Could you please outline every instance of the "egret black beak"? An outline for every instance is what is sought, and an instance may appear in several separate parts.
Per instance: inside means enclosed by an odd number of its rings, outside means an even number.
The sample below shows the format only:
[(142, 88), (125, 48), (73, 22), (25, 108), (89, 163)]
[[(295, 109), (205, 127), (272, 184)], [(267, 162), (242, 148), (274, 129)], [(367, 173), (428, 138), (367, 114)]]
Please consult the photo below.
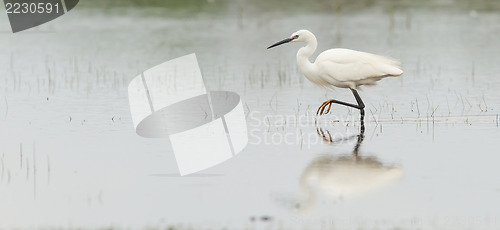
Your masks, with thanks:
[(290, 42), (295, 39), (293, 38), (289, 38), (285, 39), (274, 44), (268, 47), (267, 49), (269, 49), (277, 46), (283, 44)]

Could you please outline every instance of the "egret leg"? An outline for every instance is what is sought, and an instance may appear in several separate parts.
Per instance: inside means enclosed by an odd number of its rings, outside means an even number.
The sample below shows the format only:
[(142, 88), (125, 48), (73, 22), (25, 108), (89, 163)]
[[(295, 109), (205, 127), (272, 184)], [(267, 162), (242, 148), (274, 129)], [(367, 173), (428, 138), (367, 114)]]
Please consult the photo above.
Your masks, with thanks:
[(364, 110), (365, 106), (361, 98), (358, 93), (355, 89), (351, 89), (352, 92), (355, 97), (356, 100), (358, 104), (360, 110), (361, 120), (364, 121), (365, 112)]
[[(352, 92), (357, 102), (357, 105), (345, 102), (332, 99), (326, 101), (318, 108), (317, 115), (321, 115), (325, 114), (329, 112), (331, 107), (331, 104), (334, 103), (350, 107), (355, 108), (360, 110), (361, 115), (361, 119), (364, 119), (364, 114), (365, 116), (364, 110), (365, 106), (357, 91), (355, 89), (351, 89)], [(327, 109), (326, 113), (323, 113), (327, 105), (328, 106), (330, 107)]]
[(365, 106), (357, 91), (355, 89), (351, 89), (352, 92), (358, 104), (359, 109), (361, 110), (365, 108)]

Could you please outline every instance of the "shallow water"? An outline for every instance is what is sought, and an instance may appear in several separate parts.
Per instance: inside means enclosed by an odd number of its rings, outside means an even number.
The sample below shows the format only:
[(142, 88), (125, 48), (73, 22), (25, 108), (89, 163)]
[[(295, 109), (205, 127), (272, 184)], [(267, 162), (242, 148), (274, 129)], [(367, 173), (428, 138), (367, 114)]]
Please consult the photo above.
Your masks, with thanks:
[[(147, 7), (137, 1), (101, 3), (86, 1), (65, 16), (28, 31), (12, 35), (7, 20), (0, 20), (0, 83), (0, 183), (0, 228), (137, 228), (174, 226), (180, 228), (353, 229), (394, 228), (411, 229), (497, 229), (500, 225), (500, 184), (496, 178), (499, 172), (497, 150), (499, 136), (500, 84), (498, 60), (500, 8), (496, 2), (437, 1), (417, 3), (384, 1), (379, 3), (331, 4), (320, 1), (307, 7), (303, 4), (283, 6), (277, 2), (221, 1), (203, 3), (200, 9), (191, 4), (166, 6), (154, 1)], [(146, 139), (135, 134), (128, 105), (127, 84), (142, 71), (163, 62), (192, 52), (196, 52), (208, 90), (232, 90), (241, 95), (247, 117), (250, 144), (238, 156), (217, 166), (187, 177), (180, 177), (168, 139)], [(301, 46), (294, 44), (266, 50), (267, 46), (304, 27), (314, 32), (319, 42), (318, 51), (333, 47), (343, 47), (391, 56), (402, 60), (405, 73), (401, 78), (384, 79), (375, 87), (364, 88), (360, 93), (366, 105), (366, 130), (356, 158), (353, 153), (360, 130), (357, 111), (335, 106), (332, 113), (315, 122), (312, 115), (321, 102), (329, 98), (354, 101), (349, 92), (341, 89), (327, 92), (306, 81), (295, 66), (295, 52)], [(326, 141), (317, 132), (323, 131)]]

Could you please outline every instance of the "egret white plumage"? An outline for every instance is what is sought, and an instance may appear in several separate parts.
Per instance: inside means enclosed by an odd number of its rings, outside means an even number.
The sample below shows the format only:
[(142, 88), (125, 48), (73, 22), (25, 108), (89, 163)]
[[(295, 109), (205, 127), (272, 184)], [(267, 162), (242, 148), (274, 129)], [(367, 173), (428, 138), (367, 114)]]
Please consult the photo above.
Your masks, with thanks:
[[(391, 58), (354, 50), (337, 48), (327, 50), (318, 55), (315, 62), (311, 63), (309, 58), (315, 51), (317, 47), (317, 40), (313, 33), (307, 30), (299, 30), (289, 37), (270, 46), (267, 49), (283, 44), (291, 42), (305, 42), (306, 46), (300, 48), (297, 54), (297, 63), (301, 71), (307, 79), (317, 85), (329, 88), (335, 87), (344, 88), (349, 88), (352, 92), (357, 102), (357, 105), (333, 99), (327, 100), (318, 108), (317, 112), (318, 116), (329, 112), (333, 103), (339, 104), (355, 108), (360, 110), (362, 119), (364, 116), (364, 110), (365, 106), (357, 91), (358, 88), (363, 85), (374, 85), (378, 81), (386, 77), (397, 77), (404, 73), (400, 68), (401, 62)], [(328, 110), (324, 110), (328, 105)]]

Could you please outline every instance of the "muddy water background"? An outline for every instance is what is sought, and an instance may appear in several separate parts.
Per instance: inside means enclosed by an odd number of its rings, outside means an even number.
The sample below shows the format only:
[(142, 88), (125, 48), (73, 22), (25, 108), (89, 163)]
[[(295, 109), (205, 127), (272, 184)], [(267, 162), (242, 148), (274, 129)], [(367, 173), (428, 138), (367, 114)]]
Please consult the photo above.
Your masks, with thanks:
[[(5, 14), (0, 23), (0, 197), (0, 228), (127, 228), (166, 227), (304, 229), (364, 229), (398, 227), (405, 229), (497, 229), (500, 225), (500, 191), (498, 157), (500, 94), (499, 65), (500, 5), (495, 1), (356, 1), (281, 2), (277, 1), (174, 1), (166, 3), (159, 1), (84, 1), (68, 14), (54, 21), (25, 32), (12, 34)], [(208, 89), (213, 90), (233, 90), (241, 95), (247, 115), (250, 144), (240, 155), (220, 165), (188, 177), (180, 177), (168, 139), (145, 139), (135, 135), (128, 106), (127, 84), (140, 72), (160, 63), (192, 52), (196, 52)], [(306, 81), (296, 68), (295, 53), (301, 45), (292, 44), (269, 50), (264, 48), (304, 27), (317, 35), (320, 51), (333, 47), (343, 47), (391, 56), (403, 60), (405, 73), (401, 78), (384, 79), (375, 87), (366, 88), (359, 93), (367, 106), (365, 138), (359, 150), (361, 158), (351, 160), (356, 138), (331, 144), (324, 142), (317, 132), (318, 127), (340, 139), (360, 133), (356, 111), (336, 106), (332, 114), (325, 117), (316, 125), (310, 115), (323, 100), (330, 98), (354, 101), (348, 91), (342, 90), (327, 92)], [(351, 170), (362, 175), (364, 163), (371, 169), (393, 169), (379, 177), (362, 183), (382, 182), (354, 191), (339, 191), (335, 183), (349, 177)], [(332, 173), (341, 177), (317, 176), (331, 169), (346, 169)], [(366, 175), (378, 175), (376, 170)]]

